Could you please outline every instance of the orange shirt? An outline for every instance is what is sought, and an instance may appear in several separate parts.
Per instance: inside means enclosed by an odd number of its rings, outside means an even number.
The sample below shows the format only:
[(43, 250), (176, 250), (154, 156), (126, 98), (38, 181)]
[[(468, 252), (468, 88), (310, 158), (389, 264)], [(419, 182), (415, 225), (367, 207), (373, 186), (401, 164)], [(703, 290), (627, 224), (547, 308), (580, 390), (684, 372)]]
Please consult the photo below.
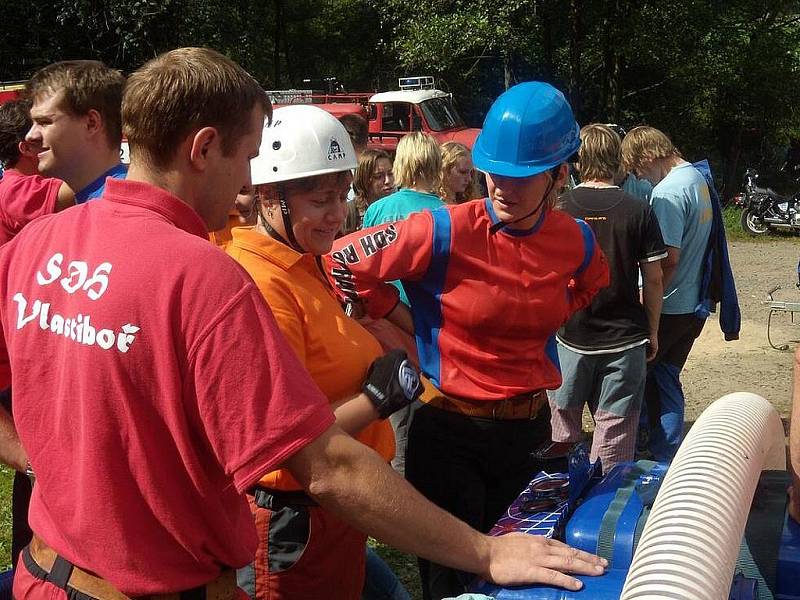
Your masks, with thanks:
[[(238, 227), (232, 231), (232, 242), (226, 251), (248, 271), (269, 305), (281, 330), (314, 380), (332, 404), (360, 393), (370, 364), (383, 353), (378, 341), (356, 321), (345, 314), (321, 272), (314, 257), (309, 254), (301, 254), (281, 243), (248, 227)], [(393, 457), (395, 446), (394, 435), (388, 420), (373, 422), (354, 437), (374, 449), (388, 462)], [(274, 489), (293, 490), (302, 488), (285, 469), (268, 473), (261, 481), (261, 485)], [(256, 365), (259, 357), (252, 357)]]
[(209, 240), (225, 251), (230, 244), (232, 239), (232, 229), (236, 227), (242, 227), (243, 225), (238, 210), (233, 209), (229, 212), (228, 221), (224, 228), (209, 233)]

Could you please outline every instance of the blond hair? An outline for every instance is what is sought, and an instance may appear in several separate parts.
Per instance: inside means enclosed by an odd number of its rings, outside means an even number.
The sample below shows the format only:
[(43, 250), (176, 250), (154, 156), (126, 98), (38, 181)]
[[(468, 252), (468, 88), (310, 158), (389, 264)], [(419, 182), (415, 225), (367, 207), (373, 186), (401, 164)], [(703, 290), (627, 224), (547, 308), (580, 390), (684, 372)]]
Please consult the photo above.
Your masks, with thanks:
[(91, 110), (96, 110), (101, 116), (107, 140), (112, 147), (119, 147), (122, 139), (121, 112), (120, 108), (126, 78), (118, 71), (110, 68), (100, 61), (90, 60), (73, 60), (53, 63), (37, 71), (26, 84), (27, 95), (35, 102), (49, 95), (61, 94), (60, 108), (69, 114), (75, 116), (84, 116)]
[[(465, 145), (454, 141), (449, 141), (441, 145), (441, 152), (442, 162), (439, 193), (443, 200), (448, 201), (449, 190), (445, 189), (445, 184), (449, 171), (456, 167), (458, 161), (463, 158), (471, 158), (471, 152)], [(457, 192), (454, 199), (455, 203), (459, 204), (477, 197), (478, 195), (478, 188), (474, 172), (473, 176), (464, 192)]]
[(438, 189), (442, 159), (438, 144), (433, 136), (423, 132), (413, 132), (401, 138), (398, 144), (393, 168), (398, 188), (413, 188), (423, 181), (431, 184), (433, 189)]
[(637, 170), (647, 163), (658, 159), (674, 157), (683, 158), (666, 134), (656, 128), (648, 126), (639, 126), (630, 130), (622, 141), (622, 164), (625, 172), (632, 172)]
[(255, 106), (260, 106), (271, 118), (271, 106), (265, 93), (253, 77), (235, 62), (215, 51), (207, 48), (181, 48), (164, 53), (148, 62), (129, 77), (122, 103), (124, 132), (129, 141), (132, 157), (140, 157), (154, 168), (165, 168), (174, 157), (180, 143), (193, 131), (206, 127), (214, 127), (220, 132), (223, 153), (229, 157), (235, 151), (240, 139), (249, 132), (250, 124), (249, 115)]
[(619, 177), (621, 168), (621, 141), (618, 134), (606, 125), (598, 124), (590, 124), (580, 129), (580, 137), (581, 143), (578, 153), (578, 170), (583, 181), (598, 180), (615, 180)]

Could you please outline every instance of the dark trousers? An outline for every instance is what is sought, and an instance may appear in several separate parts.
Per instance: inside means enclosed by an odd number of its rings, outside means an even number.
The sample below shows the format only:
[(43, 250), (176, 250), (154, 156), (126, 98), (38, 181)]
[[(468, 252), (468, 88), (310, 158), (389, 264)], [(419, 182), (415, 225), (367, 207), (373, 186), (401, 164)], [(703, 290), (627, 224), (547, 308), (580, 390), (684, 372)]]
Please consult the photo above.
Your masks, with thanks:
[[(418, 490), (434, 503), (480, 531), (487, 532), (541, 468), (540, 462), (531, 457), (531, 453), (551, 438), (549, 406), (545, 405), (534, 419), (499, 420), (464, 416), (425, 405), (416, 410), (410, 429), (406, 459), (406, 477)], [(419, 558), (419, 566), (424, 599), (429, 600), (462, 594), (473, 576)]]
[(12, 565), (16, 565), (16, 562), (23, 548), (29, 544), (32, 538), (32, 531), (29, 526), (28, 521), (28, 512), (32, 491), (32, 484), (28, 476), (23, 473), (15, 472), (13, 484), (12, 501)]
[[(15, 472), (12, 491), (12, 534), (11, 563), (14, 567), (22, 549), (29, 544), (32, 538), (32, 532), (28, 524), (28, 512), (32, 491), (32, 485), (30, 479), (23, 473)], [(10, 414), (12, 410), (11, 387), (0, 392), (0, 403)]]

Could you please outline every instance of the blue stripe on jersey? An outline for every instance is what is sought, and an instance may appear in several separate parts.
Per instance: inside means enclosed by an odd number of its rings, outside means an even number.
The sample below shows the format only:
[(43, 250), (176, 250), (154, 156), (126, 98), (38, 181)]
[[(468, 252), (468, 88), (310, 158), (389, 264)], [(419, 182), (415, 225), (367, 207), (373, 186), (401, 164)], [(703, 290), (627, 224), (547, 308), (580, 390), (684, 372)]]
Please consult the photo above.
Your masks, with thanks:
[(554, 333), (548, 339), (545, 346), (545, 351), (546, 355), (553, 364), (557, 370), (561, 373), (559, 357), (558, 356), (556, 337)]
[(588, 267), (594, 255), (595, 246), (593, 233), (589, 225), (584, 221), (579, 219), (575, 219), (581, 230), (584, 248), (584, 257), (582, 262), (575, 274), (580, 274)]
[(487, 196), (484, 200), (485, 207), (491, 223), (493, 225), (497, 224), (501, 220), (497, 216), (494, 210), (491, 200)]
[(415, 328), (417, 346), (421, 369), (437, 387), (441, 387), (441, 358), (438, 339), (442, 323), (442, 310), (440, 300), (445, 281), (451, 246), (451, 223), (450, 212), (445, 208), (440, 208), (431, 211), (433, 222), (432, 254), (428, 270), (422, 279), (417, 281), (403, 281), (403, 285), (409, 299)]

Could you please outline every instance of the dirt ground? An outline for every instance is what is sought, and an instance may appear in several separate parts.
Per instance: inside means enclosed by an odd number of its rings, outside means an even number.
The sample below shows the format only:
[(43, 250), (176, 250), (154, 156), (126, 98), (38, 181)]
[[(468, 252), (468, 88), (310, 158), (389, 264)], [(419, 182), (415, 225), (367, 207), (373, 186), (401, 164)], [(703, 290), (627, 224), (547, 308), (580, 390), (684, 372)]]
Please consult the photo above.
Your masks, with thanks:
[(800, 241), (796, 238), (781, 238), (765, 242), (729, 242), (729, 248), (742, 316), (740, 340), (725, 342), (715, 316), (709, 320), (691, 352), (682, 379), (687, 403), (686, 420), (693, 421), (710, 402), (730, 392), (747, 391), (759, 394), (771, 401), (785, 419), (789, 415), (791, 404), (791, 373), (794, 350), (800, 337), (800, 312), (796, 315), (794, 325), (786, 312), (773, 315), (771, 333), (775, 345), (789, 344), (789, 350), (779, 351), (769, 347), (767, 336), (768, 308), (762, 303), (768, 290), (777, 285), (783, 286), (774, 295), (776, 300), (800, 303), (800, 291), (794, 286), (797, 282), (797, 264), (800, 257)]

